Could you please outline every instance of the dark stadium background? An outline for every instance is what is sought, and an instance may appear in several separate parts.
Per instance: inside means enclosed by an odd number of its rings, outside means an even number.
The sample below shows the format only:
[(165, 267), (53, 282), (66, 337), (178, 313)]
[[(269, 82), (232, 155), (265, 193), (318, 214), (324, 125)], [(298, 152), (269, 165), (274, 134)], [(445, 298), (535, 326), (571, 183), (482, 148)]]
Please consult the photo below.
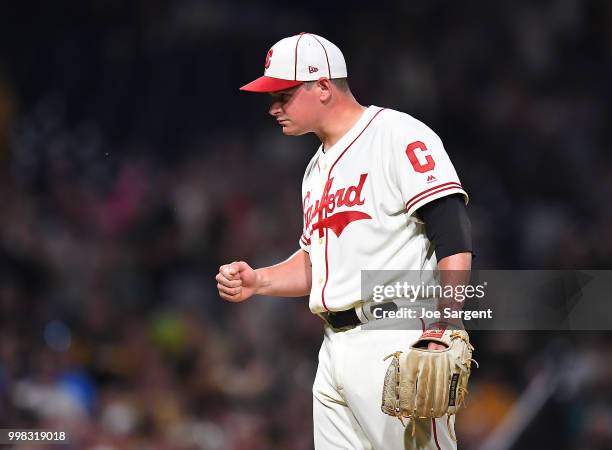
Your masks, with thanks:
[[(3, 2), (0, 15), (0, 428), (48, 428), (68, 431), (74, 449), (310, 450), (312, 428), (310, 391), (322, 327), (302, 300), (256, 299), (240, 306), (224, 304), (216, 294), (214, 276), (220, 264), (241, 258), (257, 266), (276, 262), (296, 250), (301, 228), (300, 187), (303, 170), (318, 143), (313, 137), (285, 138), (267, 114), (268, 97), (239, 93), (238, 87), (261, 74), (266, 50), (280, 38), (303, 31), (319, 33), (338, 45), (346, 55), (352, 88), (360, 102), (401, 109), (428, 123), (441, 136), (468, 193), (476, 247), (475, 267), (490, 269), (609, 269), (612, 256), (612, 171), (610, 117), (612, 98), (612, 6), (608, 1), (557, 0), (536, 2), (494, 1), (454, 2), (444, 1), (314, 2), (155, 0), (143, 1), (96, 0), (53, 2)], [(461, 449), (479, 449), (513, 405), (562, 376), (553, 394), (518, 433), (512, 448), (603, 449), (612, 448), (612, 341), (609, 331), (583, 333), (473, 333), (480, 367), (473, 375), (468, 409), (457, 418)]]

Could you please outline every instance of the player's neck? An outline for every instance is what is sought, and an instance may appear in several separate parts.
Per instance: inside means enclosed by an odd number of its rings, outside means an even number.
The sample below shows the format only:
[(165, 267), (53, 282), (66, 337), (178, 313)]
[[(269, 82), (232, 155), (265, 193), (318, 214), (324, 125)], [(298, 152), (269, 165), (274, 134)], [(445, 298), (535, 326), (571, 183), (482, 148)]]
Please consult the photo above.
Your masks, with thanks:
[(323, 145), (325, 151), (329, 149), (339, 141), (357, 122), (360, 119), (366, 108), (359, 104), (354, 98), (327, 110), (326, 118), (317, 134)]

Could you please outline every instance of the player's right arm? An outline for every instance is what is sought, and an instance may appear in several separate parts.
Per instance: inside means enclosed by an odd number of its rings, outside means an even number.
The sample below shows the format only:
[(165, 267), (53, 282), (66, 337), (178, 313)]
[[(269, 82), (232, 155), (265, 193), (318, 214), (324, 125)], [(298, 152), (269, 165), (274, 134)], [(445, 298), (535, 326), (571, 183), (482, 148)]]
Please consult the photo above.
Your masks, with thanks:
[(272, 266), (256, 269), (252, 269), (245, 261), (237, 261), (221, 266), (216, 277), (219, 294), (222, 299), (232, 302), (241, 302), (255, 295), (260, 295), (286, 297), (297, 297), (309, 295), (311, 290), (311, 264), (309, 254), (301, 248), (283, 262)]

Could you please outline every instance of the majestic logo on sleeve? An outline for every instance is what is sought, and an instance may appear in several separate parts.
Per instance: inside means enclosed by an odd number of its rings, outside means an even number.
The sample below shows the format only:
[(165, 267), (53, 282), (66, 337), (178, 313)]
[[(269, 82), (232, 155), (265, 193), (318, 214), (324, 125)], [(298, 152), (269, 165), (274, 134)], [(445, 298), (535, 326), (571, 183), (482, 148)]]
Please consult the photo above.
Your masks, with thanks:
[[(325, 228), (331, 229), (339, 238), (344, 229), (353, 221), (373, 218), (369, 215), (360, 211), (345, 211), (333, 213), (337, 207), (351, 207), (364, 204), (365, 202), (361, 195), (368, 173), (361, 175), (357, 185), (337, 189), (335, 193), (331, 193), (334, 179), (332, 176), (327, 181), (320, 199), (316, 201), (313, 206), (310, 197), (310, 190), (305, 196), (303, 205), (305, 226), (308, 230), (312, 222), (312, 231), (318, 230), (319, 237), (323, 237)], [(314, 224), (313, 219), (318, 220)]]

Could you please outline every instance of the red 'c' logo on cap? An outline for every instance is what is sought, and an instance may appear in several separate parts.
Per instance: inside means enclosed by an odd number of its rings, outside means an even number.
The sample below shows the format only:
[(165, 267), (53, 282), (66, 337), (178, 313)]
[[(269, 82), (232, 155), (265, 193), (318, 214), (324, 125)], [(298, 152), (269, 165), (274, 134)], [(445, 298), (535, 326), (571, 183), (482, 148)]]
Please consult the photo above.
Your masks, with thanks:
[(271, 48), (268, 52), (266, 56), (265, 64), (264, 65), (265, 69), (268, 69), (270, 65), (272, 54), (273, 56), (273, 49)]

